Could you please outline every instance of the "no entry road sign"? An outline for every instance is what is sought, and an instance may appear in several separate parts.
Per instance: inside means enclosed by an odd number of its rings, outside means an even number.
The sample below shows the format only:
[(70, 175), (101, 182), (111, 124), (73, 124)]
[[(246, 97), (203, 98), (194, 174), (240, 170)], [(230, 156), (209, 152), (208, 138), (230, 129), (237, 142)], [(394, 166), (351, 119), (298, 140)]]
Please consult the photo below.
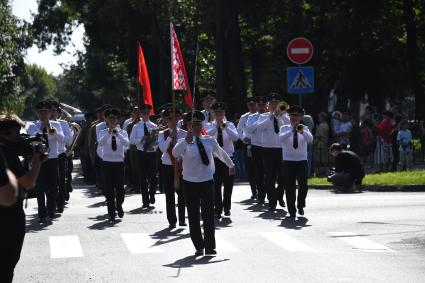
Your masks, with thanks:
[(312, 57), (313, 53), (313, 46), (311, 42), (307, 39), (302, 37), (298, 37), (290, 41), (290, 42), (287, 47), (287, 55), (290, 60), (294, 63), (299, 65), (307, 63)]

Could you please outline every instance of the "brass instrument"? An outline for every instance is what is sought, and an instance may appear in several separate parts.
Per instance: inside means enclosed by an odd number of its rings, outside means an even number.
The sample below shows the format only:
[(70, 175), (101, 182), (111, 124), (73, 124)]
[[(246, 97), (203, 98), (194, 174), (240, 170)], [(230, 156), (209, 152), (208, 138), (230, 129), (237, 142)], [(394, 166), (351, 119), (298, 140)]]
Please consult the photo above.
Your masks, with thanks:
[(118, 134), (118, 129), (117, 128), (113, 128), (111, 131), (111, 135), (113, 136), (117, 136)]
[(145, 151), (150, 150), (157, 141), (159, 132), (159, 129), (157, 128), (153, 129), (152, 130), (148, 136), (143, 136), (141, 143), (143, 144), (143, 148)]
[(289, 109), (289, 105), (286, 101), (282, 101), (280, 102), (279, 102), (277, 106), (275, 111), (277, 115), (278, 116), (279, 116), (285, 112)]
[(72, 127), (73, 133), (73, 140), (70, 146), (68, 147), (67, 148), (65, 153), (67, 157), (73, 156), (72, 155), (74, 150), (78, 143), (79, 138), (81, 134), (81, 130), (82, 130), (80, 125), (74, 122), (70, 124), (71, 129)]
[(55, 128), (51, 126), (50, 121), (49, 123), (49, 129), (48, 130), (49, 134), (53, 136), (57, 134), (57, 132)]
[(301, 131), (302, 133), (304, 129), (304, 125), (302, 124), (297, 124), (296, 127), (296, 131), (301, 133)]
[(225, 129), (227, 126), (227, 124), (225, 123), (223, 123), (219, 126), (223, 129)]

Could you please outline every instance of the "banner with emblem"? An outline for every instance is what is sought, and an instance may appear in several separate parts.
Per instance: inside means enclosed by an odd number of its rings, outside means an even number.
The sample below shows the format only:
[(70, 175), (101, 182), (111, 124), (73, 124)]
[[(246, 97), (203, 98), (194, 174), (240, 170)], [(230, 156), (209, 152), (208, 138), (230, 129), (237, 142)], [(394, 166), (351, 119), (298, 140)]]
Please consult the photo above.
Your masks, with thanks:
[(189, 86), (187, 74), (178, 39), (172, 23), (170, 23), (170, 28), (171, 50), (171, 60), (172, 88), (174, 90), (181, 91), (185, 91), (183, 98), (185, 104), (188, 108), (192, 108), (192, 95)]

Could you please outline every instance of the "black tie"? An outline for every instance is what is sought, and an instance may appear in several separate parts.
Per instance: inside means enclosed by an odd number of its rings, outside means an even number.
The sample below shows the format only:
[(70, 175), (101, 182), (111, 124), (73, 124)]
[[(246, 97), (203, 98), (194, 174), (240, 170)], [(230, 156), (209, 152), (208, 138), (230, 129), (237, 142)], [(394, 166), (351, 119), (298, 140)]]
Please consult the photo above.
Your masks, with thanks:
[(198, 148), (202, 161), (202, 163), (206, 166), (210, 165), (209, 164), (209, 160), (207, 155), (205, 151), (205, 149), (199, 137), (196, 137), (196, 141)]
[(118, 150), (117, 149), (116, 137), (114, 136), (112, 136), (112, 150), (114, 151)]
[(293, 145), (294, 149), (297, 149), (298, 147), (298, 134), (295, 130), (293, 138)]
[(46, 145), (46, 149), (50, 148), (49, 147), (49, 142), (47, 133), (47, 129), (48, 128), (44, 127), (42, 133), (43, 131), (43, 138), (45, 139)]
[(274, 116), (273, 117), (274, 129), (275, 133), (279, 133), (279, 129), (278, 122), (277, 118)]
[(144, 125), (144, 134), (146, 137), (150, 134), (149, 133), (148, 129), (145, 122)]
[(219, 145), (222, 147), (223, 145), (223, 134), (222, 129), (219, 125), (218, 127), (217, 140)]

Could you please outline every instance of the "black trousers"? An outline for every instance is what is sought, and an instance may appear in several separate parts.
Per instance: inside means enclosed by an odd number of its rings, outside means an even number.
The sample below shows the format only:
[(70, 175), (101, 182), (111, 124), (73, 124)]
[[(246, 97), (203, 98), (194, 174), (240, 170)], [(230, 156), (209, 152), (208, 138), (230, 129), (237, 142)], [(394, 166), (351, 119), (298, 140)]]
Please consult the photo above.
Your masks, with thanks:
[[(304, 208), (306, 205), (306, 199), (308, 190), (308, 186), (307, 182), (308, 178), (308, 165), (307, 161), (285, 161), (285, 159), (282, 163), (282, 171), (284, 183), (284, 187), (286, 192), (286, 199), (288, 210), (290, 214), (296, 214), (296, 208)], [(298, 182), (298, 196), (296, 196), (296, 182)], [(297, 204), (295, 207), (295, 202), (297, 199)]]
[(138, 151), (139, 170), (138, 174), (139, 176), (139, 182), (140, 190), (142, 194), (142, 198), (143, 204), (149, 204), (149, 200), (154, 197), (156, 191), (157, 181), (157, 160), (156, 156), (157, 156), (156, 152), (148, 152)]
[(0, 221), (2, 224), (2, 229), (0, 237), (0, 255), (1, 259), (0, 270), (0, 274), (1, 282), (9, 283), (13, 281), (14, 269), (19, 260), (24, 240), (25, 234), (25, 215), (22, 205), (15, 215), (0, 216)]
[(58, 155), (58, 186), (57, 203), (58, 207), (63, 207), (65, 202), (66, 188), (66, 181), (65, 183), (66, 175), (66, 168), (67, 158), (65, 153), (63, 153)]
[(254, 173), (253, 176), (257, 187), (258, 195), (258, 199), (260, 200), (264, 200), (266, 195), (266, 192), (264, 186), (264, 170), (262, 152), (262, 147), (261, 147), (253, 145), (252, 144), (251, 149), (253, 168)]
[(255, 178), (254, 177), (255, 172), (254, 167), (250, 145), (248, 149), (248, 145), (244, 145), (245, 151), (245, 163), (246, 173), (250, 186), (252, 193), (252, 195), (257, 196), (258, 194), (258, 190)]
[(122, 209), (122, 205), (124, 201), (125, 196), (124, 185), (125, 178), (124, 173), (124, 162), (112, 162), (102, 161), (102, 168), (103, 176), (105, 183), (105, 188), (104, 190), (107, 204), (108, 214), (111, 217), (115, 217), (115, 213), (116, 209)]
[[(198, 183), (183, 181), (183, 187), (188, 213), (190, 235), (196, 250), (203, 249), (215, 249), (216, 244), (215, 241), (214, 205), (214, 189), (213, 180)], [(202, 233), (200, 223), (200, 209), (202, 215), (204, 232), (204, 236)]]
[[(36, 186), (38, 209), (38, 216), (41, 218), (45, 218), (47, 213), (54, 214), (56, 207), (56, 203), (58, 192), (58, 165), (59, 163), (57, 158), (53, 159), (48, 159), (42, 163), (40, 170), (39, 175), (36, 182)], [(47, 198), (47, 203), (45, 202)]]
[(168, 165), (162, 164), (161, 169), (163, 181), (163, 187), (166, 199), (166, 211), (167, 217), (169, 224), (176, 224), (177, 222), (176, 211), (175, 206), (175, 194), (177, 194), (178, 210), (178, 215), (179, 223), (185, 223), (185, 207), (186, 207), (185, 203), (184, 194), (181, 187), (176, 190), (174, 188), (174, 168), (172, 165)]
[[(283, 183), (281, 175), (282, 152), (282, 148), (262, 148), (264, 169), (265, 183), (265, 189), (267, 193), (269, 201), (269, 205), (272, 207), (276, 206), (278, 200), (283, 199)], [(277, 181), (278, 183), (277, 189), (275, 185)]]
[[(217, 158), (214, 158), (215, 166), (214, 182), (215, 204), (215, 213), (220, 215), (223, 211), (230, 211), (231, 207), (231, 199), (233, 188), (234, 180), (234, 176), (229, 176), (229, 169), (226, 164)], [(223, 190), (221, 189), (223, 185)]]

